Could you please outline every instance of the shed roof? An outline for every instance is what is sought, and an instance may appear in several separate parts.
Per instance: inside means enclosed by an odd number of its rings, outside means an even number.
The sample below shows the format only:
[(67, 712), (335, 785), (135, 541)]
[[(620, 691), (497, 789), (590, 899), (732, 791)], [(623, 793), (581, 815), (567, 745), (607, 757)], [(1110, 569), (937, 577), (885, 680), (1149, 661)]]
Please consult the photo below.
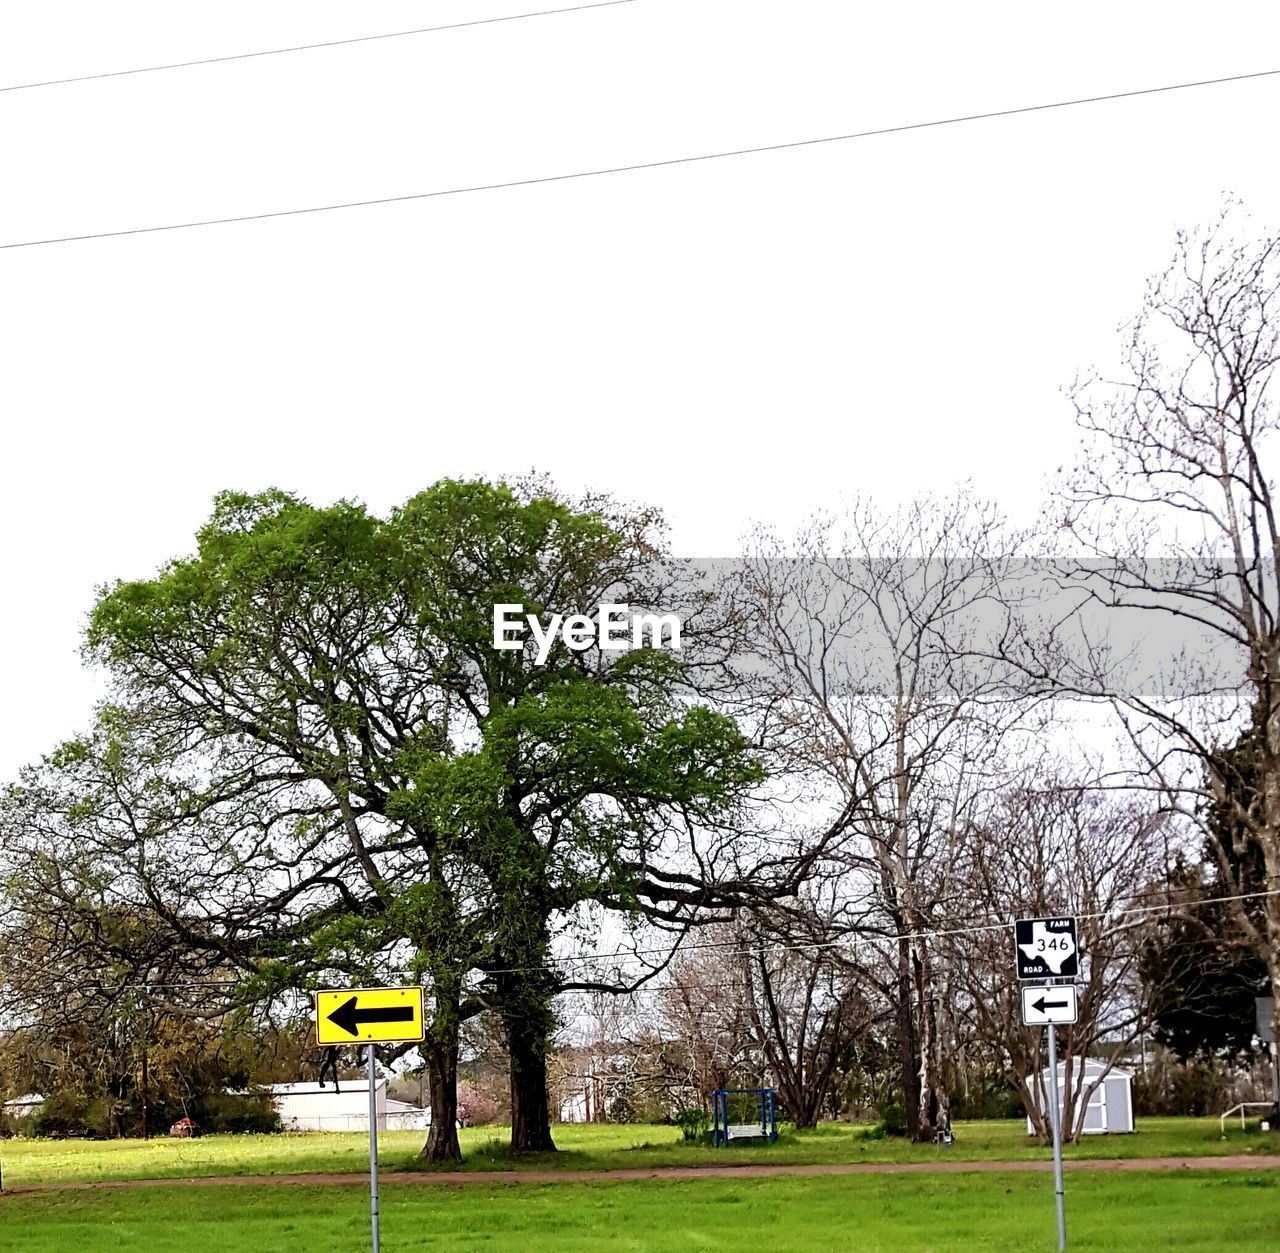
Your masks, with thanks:
[[(1106, 1069), (1108, 1078), (1113, 1076), (1131, 1079), (1133, 1075), (1132, 1071), (1118, 1065), (1110, 1065), (1106, 1062), (1099, 1059), (1087, 1058), (1083, 1060), (1083, 1073), (1086, 1078), (1095, 1078)], [(1073, 1077), (1080, 1075), (1081, 1071), (1081, 1059), (1073, 1059), (1072, 1068)], [(1039, 1073), (1047, 1078), (1051, 1070), (1047, 1064)], [(1059, 1061), (1058, 1068), (1060, 1076), (1065, 1069), (1066, 1061)]]
[(15, 1108), (42, 1104), (46, 1101), (44, 1095), (33, 1093), (28, 1093), (6, 1101), (3, 1104), (4, 1108)]
[[(322, 1087), (315, 1081), (263, 1085), (263, 1090), (274, 1096), (285, 1096), (322, 1093), (332, 1094), (334, 1090), (332, 1084)], [(340, 1091), (361, 1091), (368, 1092), (368, 1081), (366, 1076), (340, 1079), (338, 1087)], [(375, 1082), (375, 1091), (386, 1087), (387, 1079), (379, 1076)]]
[(415, 1113), (426, 1112), (424, 1107), (392, 1098), (388, 1098), (385, 1103), (385, 1109), (387, 1114), (400, 1113)]

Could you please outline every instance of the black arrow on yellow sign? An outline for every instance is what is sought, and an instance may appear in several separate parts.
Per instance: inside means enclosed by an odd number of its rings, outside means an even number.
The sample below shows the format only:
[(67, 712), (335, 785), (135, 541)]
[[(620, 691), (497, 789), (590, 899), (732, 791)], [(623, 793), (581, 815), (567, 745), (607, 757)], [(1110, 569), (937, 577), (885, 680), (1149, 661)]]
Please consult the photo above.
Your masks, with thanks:
[(357, 1037), (359, 1027), (366, 1024), (398, 1022), (412, 1022), (414, 1018), (413, 1006), (374, 1008), (358, 1008), (358, 996), (352, 996), (326, 1016), (328, 1020), (353, 1037)]

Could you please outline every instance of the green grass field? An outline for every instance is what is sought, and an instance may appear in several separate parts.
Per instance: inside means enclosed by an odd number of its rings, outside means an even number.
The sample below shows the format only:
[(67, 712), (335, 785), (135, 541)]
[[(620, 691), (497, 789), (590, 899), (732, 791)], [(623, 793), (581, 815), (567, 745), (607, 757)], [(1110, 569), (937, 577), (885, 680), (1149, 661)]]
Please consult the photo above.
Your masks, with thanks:
[[(383, 1189), (383, 1247), (386, 1253), (423, 1249), (491, 1249), (532, 1253), (766, 1249), (779, 1253), (831, 1250), (1049, 1250), (1055, 1246), (1050, 1180), (1038, 1174), (951, 1175), (625, 1183), (578, 1183), (544, 1186), (400, 1186)], [(56, 1193), (0, 1197), (0, 1246), (15, 1253), (63, 1253), (67, 1250), (136, 1249), (157, 1253), (245, 1251), (257, 1253), (348, 1253), (368, 1247), (368, 1197), (360, 1187), (163, 1187), (125, 1191)], [(1190, 1249), (1274, 1250), (1280, 1203), (1280, 1179), (1273, 1173), (1138, 1173), (1069, 1176), (1067, 1201), (1070, 1247), (1079, 1250)]]
[[(775, 1146), (736, 1145), (727, 1151), (682, 1143), (678, 1129), (655, 1125), (559, 1126), (554, 1131), (561, 1153), (526, 1156), (515, 1162), (505, 1148), (506, 1128), (475, 1128), (461, 1132), (467, 1171), (509, 1170), (520, 1166), (577, 1170), (733, 1163), (805, 1163), (1044, 1159), (1048, 1150), (1027, 1141), (1021, 1121), (958, 1123), (956, 1144), (949, 1149), (914, 1145), (899, 1139), (867, 1139), (865, 1126), (828, 1123), (811, 1132), (785, 1132)], [(0, 1167), (8, 1184), (53, 1181), (359, 1171), (367, 1167), (367, 1137), (358, 1133), (207, 1137), (195, 1140), (0, 1140)], [(1222, 1140), (1217, 1119), (1142, 1119), (1136, 1134), (1092, 1137), (1065, 1149), (1066, 1158), (1208, 1156), (1249, 1151), (1280, 1151), (1280, 1137), (1230, 1129)], [(424, 1136), (421, 1132), (393, 1132), (380, 1135), (380, 1164), (386, 1170), (413, 1169)]]

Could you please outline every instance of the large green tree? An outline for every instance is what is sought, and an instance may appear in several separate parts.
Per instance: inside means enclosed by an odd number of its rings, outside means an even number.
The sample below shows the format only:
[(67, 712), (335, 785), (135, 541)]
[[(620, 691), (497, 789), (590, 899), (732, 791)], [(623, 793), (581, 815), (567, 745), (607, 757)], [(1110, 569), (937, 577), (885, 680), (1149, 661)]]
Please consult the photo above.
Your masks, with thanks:
[[(552, 997), (567, 984), (554, 959), (557, 932), (580, 922), (586, 904), (680, 928), (706, 908), (767, 888), (749, 875), (723, 876), (698, 853), (699, 832), (723, 828), (759, 772), (733, 722), (693, 701), (681, 657), (651, 647), (622, 653), (554, 645), (494, 648), (493, 605), (518, 604), (535, 616), (595, 614), (602, 602), (669, 609), (677, 590), (661, 570), (658, 518), (596, 499), (572, 505), (541, 488), (443, 481), (382, 519), (347, 501), (321, 509), (279, 492), (221, 496), (192, 557), (176, 560), (154, 577), (106, 590), (92, 613), (88, 647), (111, 674), (118, 708), (110, 751), (88, 751), (97, 780), (90, 827), (139, 896), (189, 942), (248, 972), (242, 986), (259, 995), (341, 974), (366, 977), (411, 973), (429, 988), (432, 1013), (427, 1052), (434, 1114), (429, 1157), (457, 1156), (453, 1119), (459, 1023), (488, 1003), (501, 1014), (512, 1062), (513, 1148), (551, 1148), (545, 1074)], [(101, 764), (112, 752), (131, 759), (103, 789)]]
[(691, 704), (677, 655), (653, 647), (612, 654), (593, 648), (575, 650), (561, 637), (540, 661), (534, 647), (494, 648), (494, 604), (519, 604), (539, 617), (593, 615), (598, 605), (623, 599), (641, 609), (676, 590), (652, 570), (652, 518), (635, 514), (622, 525), (595, 512), (574, 512), (550, 499), (521, 500), (483, 485), (460, 485), (418, 497), (398, 516), (411, 539), (412, 564), (432, 616), (431, 631), (448, 649), (456, 707), (446, 744), (428, 743), (411, 756), (411, 782), (392, 804), (395, 815), (434, 832), (448, 849), (480, 874), (492, 921), (477, 964), (503, 1022), (511, 1064), (512, 1143), (518, 1149), (551, 1149), (545, 1050), (552, 1029), (551, 998), (563, 986), (552, 961), (554, 934), (587, 901), (626, 915), (677, 917), (704, 902), (750, 891), (748, 882), (716, 883), (676, 868), (675, 846), (691, 829), (721, 820), (760, 775), (734, 722), (701, 705)]

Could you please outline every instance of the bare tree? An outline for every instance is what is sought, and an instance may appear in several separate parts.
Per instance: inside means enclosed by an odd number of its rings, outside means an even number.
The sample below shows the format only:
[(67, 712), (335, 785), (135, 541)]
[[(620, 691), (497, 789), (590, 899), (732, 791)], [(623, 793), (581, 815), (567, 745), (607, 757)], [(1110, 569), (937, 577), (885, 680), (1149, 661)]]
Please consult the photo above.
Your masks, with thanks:
[(747, 1078), (758, 1082), (763, 1061), (753, 1027), (739, 953), (740, 940), (732, 923), (719, 923), (699, 930), (696, 940), (676, 956), (668, 971), (655, 1008), (667, 1046), (673, 1081), (694, 1092), (705, 1105), (711, 1091), (742, 1084)]
[(946, 924), (958, 840), (968, 806), (994, 779), (1002, 743), (1025, 724), (1027, 709), (996, 646), (1007, 626), (1008, 540), (995, 509), (962, 492), (950, 501), (923, 499), (891, 515), (856, 501), (841, 527), (818, 521), (791, 546), (760, 536), (747, 575), (758, 618), (762, 681), (775, 714), (774, 751), (785, 767), (814, 779), (813, 811), (826, 813), (839, 838), (823, 844), (823, 858), (844, 871), (850, 934), (881, 935), (896, 973), (897, 1029), (909, 1130), (915, 1139), (930, 1139), (948, 1126), (948, 1059), (954, 1034), (950, 1013), (948, 956), (927, 938)]
[(830, 1089), (851, 1041), (862, 1036), (877, 1010), (844, 954), (839, 916), (823, 898), (836, 886), (828, 882), (804, 893), (798, 908), (744, 912), (738, 926), (743, 942), (740, 963), (755, 1038), (767, 1062), (787, 1114), (797, 1127), (814, 1127), (826, 1105)]
[[(1144, 664), (1165, 663), (1159, 683), (1128, 682), (1104, 652), (1094, 649), (1057, 661), (1045, 676), (1051, 684), (1112, 701), (1144, 756), (1151, 785), (1162, 789), (1167, 804), (1199, 819), (1209, 803), (1232, 810), (1242, 841), (1254, 843), (1262, 856), (1268, 893), (1260, 914), (1237, 902), (1235, 924), (1267, 964), (1273, 991), (1280, 994), (1280, 596), (1276, 576), (1280, 536), (1275, 483), (1267, 464), (1280, 420), (1272, 388), (1280, 347), (1280, 235), (1251, 235), (1241, 208), (1229, 202), (1216, 222), (1200, 232), (1179, 234), (1171, 267), (1151, 282), (1141, 311), (1127, 329), (1119, 375), (1087, 379), (1073, 392), (1087, 453), (1060, 490), (1061, 533), (1094, 562), (1072, 575), (1088, 623), (1110, 625), (1145, 614)], [(1254, 784), (1245, 786), (1232, 746), (1242, 733), (1252, 732)], [(1243, 861), (1240, 850), (1220, 868), (1229, 878)]]
[[(963, 845), (961, 879), (972, 917), (990, 920), (952, 937), (965, 1012), (1021, 1100), (1041, 1140), (1049, 1139), (1048, 1100), (1042, 1084), (1042, 1030), (1022, 1027), (1010, 925), (1015, 916), (1076, 915), (1082, 965), (1077, 1024), (1063, 1029), (1064, 1137), (1071, 1140), (1081, 1133), (1089, 1099), (1110, 1070), (1117, 1053), (1127, 1051), (1149, 1023), (1137, 966), (1151, 919), (1149, 908), (1163, 890), (1168, 818), (1132, 796), (1097, 790), (1052, 777), (994, 795), (975, 815)], [(1081, 1064), (1105, 1039), (1111, 1048), (1100, 1072), (1086, 1082)]]

